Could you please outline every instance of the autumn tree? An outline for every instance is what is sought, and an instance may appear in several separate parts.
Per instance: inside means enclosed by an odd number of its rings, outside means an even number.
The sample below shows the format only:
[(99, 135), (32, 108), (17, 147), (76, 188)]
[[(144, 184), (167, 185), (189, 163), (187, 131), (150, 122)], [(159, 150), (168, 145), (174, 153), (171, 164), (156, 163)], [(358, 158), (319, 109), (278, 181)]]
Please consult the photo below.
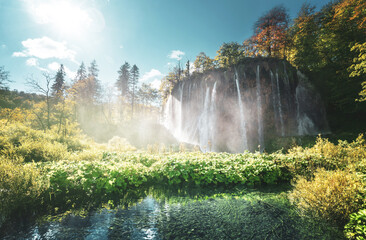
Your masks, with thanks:
[(217, 52), (218, 55), (214, 58), (218, 63), (220, 67), (229, 67), (234, 65), (237, 64), (244, 55), (243, 52), (243, 46), (235, 42), (229, 42), (231, 43), (226, 43), (222, 44), (220, 48)]
[(282, 5), (274, 7), (270, 10), (264, 15), (258, 19), (254, 25), (254, 33), (253, 40), (255, 45), (257, 49), (258, 54), (270, 57), (281, 57), (285, 56), (285, 54), (287, 43), (287, 31), (289, 23), (289, 16), (286, 9)]
[(248, 39), (247, 39), (244, 41), (242, 46), (243, 52), (243, 57), (253, 57), (257, 55), (259, 55), (256, 51), (256, 49), (254, 43), (254, 38), (252, 37)]
[(133, 65), (130, 71), (131, 76), (130, 80), (131, 102), (131, 118), (133, 118), (134, 111), (134, 107), (135, 95), (137, 91), (137, 85), (139, 78), (139, 68), (135, 65)]

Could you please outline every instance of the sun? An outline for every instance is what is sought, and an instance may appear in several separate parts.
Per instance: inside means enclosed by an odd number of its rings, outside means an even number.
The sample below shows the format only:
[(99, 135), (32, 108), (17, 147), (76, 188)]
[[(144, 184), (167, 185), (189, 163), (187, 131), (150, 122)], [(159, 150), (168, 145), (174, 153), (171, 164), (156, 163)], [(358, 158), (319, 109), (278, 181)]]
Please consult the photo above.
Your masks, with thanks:
[(69, 1), (52, 0), (48, 1), (30, 1), (29, 8), (30, 12), (34, 19), (37, 23), (47, 25), (54, 31), (62, 35), (71, 36), (79, 36), (85, 34), (90, 30), (94, 30), (99, 27), (104, 25), (104, 20), (99, 11), (96, 9), (89, 6), (84, 6), (79, 4), (79, 1)]

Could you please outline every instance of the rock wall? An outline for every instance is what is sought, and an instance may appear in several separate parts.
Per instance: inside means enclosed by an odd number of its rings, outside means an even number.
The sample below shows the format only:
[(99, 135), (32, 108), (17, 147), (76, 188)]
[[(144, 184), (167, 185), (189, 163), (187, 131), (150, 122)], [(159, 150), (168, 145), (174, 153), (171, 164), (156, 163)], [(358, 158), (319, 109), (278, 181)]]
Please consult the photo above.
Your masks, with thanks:
[(306, 77), (285, 61), (273, 59), (251, 58), (243, 61), (236, 66), (228, 69), (219, 69), (201, 74), (196, 74), (176, 84), (164, 107), (164, 125), (179, 141), (199, 145), (202, 151), (215, 151), (242, 152), (246, 150), (254, 151), (259, 149), (263, 151), (268, 140), (278, 137), (314, 135), (328, 131), (325, 109), (320, 97)]

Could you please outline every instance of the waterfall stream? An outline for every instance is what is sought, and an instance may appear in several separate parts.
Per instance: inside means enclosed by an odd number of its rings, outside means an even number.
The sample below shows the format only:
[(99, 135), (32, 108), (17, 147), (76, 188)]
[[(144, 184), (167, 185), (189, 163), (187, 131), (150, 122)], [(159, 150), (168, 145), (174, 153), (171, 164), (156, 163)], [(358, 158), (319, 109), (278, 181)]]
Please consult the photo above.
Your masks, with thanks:
[(264, 148), (263, 126), (262, 111), (262, 104), (261, 93), (260, 74), (260, 67), (261, 66), (257, 65), (256, 78), (256, 87), (257, 105), (257, 114), (258, 128), (258, 132), (259, 144), (260, 152), (262, 152)]
[(248, 146), (246, 132), (246, 123), (245, 119), (243, 103), (241, 98), (241, 94), (240, 90), (238, 73), (237, 72), (237, 71), (235, 67), (235, 80), (237, 89), (238, 97), (238, 102), (240, 117), (240, 123), (242, 139), (243, 146), (243, 150), (248, 150)]

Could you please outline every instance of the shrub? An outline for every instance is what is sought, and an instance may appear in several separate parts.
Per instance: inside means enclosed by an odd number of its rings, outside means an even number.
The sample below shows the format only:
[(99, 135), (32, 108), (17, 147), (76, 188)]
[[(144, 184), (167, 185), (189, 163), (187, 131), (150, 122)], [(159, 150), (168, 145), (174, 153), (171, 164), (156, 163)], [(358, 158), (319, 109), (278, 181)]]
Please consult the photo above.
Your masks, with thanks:
[(347, 238), (352, 239), (361, 240), (365, 240), (366, 238), (366, 209), (362, 209), (356, 213), (351, 214), (350, 216), (350, 220), (345, 227), (345, 234)]
[(29, 162), (33, 161), (37, 162), (44, 161), (42, 162), (49, 161), (58, 161), (67, 158), (68, 154), (66, 146), (60, 143), (56, 142), (51, 142), (41, 139), (43, 140), (37, 141), (25, 140), (16, 150), (17, 155), (23, 156), (25, 162)]
[(119, 136), (115, 136), (109, 140), (108, 143), (108, 149), (112, 151), (123, 152), (130, 151), (134, 151), (137, 149), (131, 145), (127, 140), (128, 139), (117, 137)]
[(297, 205), (301, 212), (328, 220), (333, 221), (340, 226), (344, 226), (350, 214), (360, 209), (363, 203), (364, 186), (361, 180), (356, 174), (341, 170), (333, 171), (327, 171), (323, 169), (319, 169), (314, 175), (314, 179), (309, 181), (303, 177), (299, 177), (294, 189), (290, 195), (290, 200)]
[(313, 177), (318, 168), (323, 168), (327, 170), (346, 169), (354, 170), (365, 173), (366, 167), (365, 161), (366, 157), (366, 147), (365, 140), (362, 134), (355, 140), (351, 143), (339, 140), (337, 146), (326, 139), (318, 137), (314, 146), (309, 148), (295, 147), (289, 150), (288, 154), (280, 154), (282, 153), (273, 154), (278, 160), (279, 158), (281, 164), (289, 169), (294, 176), (297, 175), (305, 176), (309, 179)]
[[(22, 164), (16, 163), (0, 155), (0, 215), (4, 218), (11, 214), (24, 214), (24, 210), (34, 209), (36, 203), (40, 204), (41, 202), (40, 197), (44, 190), (48, 185), (45, 178), (41, 177), (40, 173), (33, 164)], [(1, 219), (0, 224), (1, 226)]]

